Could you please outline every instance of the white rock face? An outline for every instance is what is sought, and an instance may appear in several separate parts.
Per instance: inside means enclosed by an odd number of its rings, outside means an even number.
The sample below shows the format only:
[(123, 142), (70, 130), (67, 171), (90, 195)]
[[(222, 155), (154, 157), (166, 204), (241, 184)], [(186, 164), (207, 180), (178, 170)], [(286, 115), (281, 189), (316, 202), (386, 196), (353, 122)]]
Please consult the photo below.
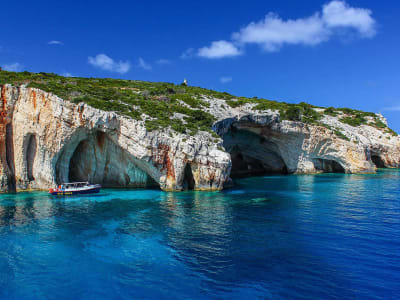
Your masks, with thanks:
[[(231, 163), (229, 154), (218, 149), (218, 144), (214, 142), (210, 134), (199, 134), (194, 137), (175, 134), (172, 138), (168, 133), (147, 132), (142, 122), (130, 119), (111, 112), (105, 112), (83, 104), (78, 105), (65, 101), (54, 95), (37, 89), (4, 85), (1, 89), (1, 99), (2, 107), (0, 123), (0, 191), (36, 189), (46, 189), (57, 184), (69, 181), (71, 174), (74, 180), (89, 180), (99, 182), (107, 186), (147, 186), (149, 182), (155, 182), (164, 190), (182, 190), (193, 180), (195, 190), (220, 190), (229, 178)], [(83, 154), (78, 151), (86, 148)], [(89, 156), (84, 158), (84, 153)]]
[[(240, 138), (235, 144), (245, 144), (243, 132), (251, 132), (263, 140), (256, 145), (252, 141), (253, 151), (251, 146), (246, 148), (244, 155), (251, 158), (257, 158), (267, 170), (272, 170), (280, 165), (279, 161), (271, 168), (271, 156), (264, 155), (267, 160), (263, 160), (258, 152), (263, 148), (264, 153), (273, 153), (279, 156), (285, 164), (288, 173), (344, 172), (349, 173), (375, 173), (377, 163), (381, 167), (400, 167), (400, 138), (377, 128), (366, 125), (355, 127), (339, 122), (338, 117), (324, 116), (321, 122), (331, 128), (290, 121), (279, 121), (279, 112), (271, 111), (252, 111), (252, 105), (246, 105), (239, 108), (232, 108), (225, 104), (224, 108), (225, 114), (218, 110), (219, 121), (213, 127), (220, 135), (229, 134), (233, 127), (241, 132)], [(221, 100), (213, 99), (207, 99), (212, 102), (210, 112), (214, 111), (216, 107), (222, 107)], [(340, 131), (348, 140), (336, 136), (334, 130)], [(387, 125), (387, 121), (383, 116), (378, 114), (377, 118)], [(229, 141), (230, 147), (236, 141)]]
[[(176, 133), (171, 130), (148, 132), (143, 123), (114, 113), (99, 110), (82, 103), (78, 105), (37, 89), (5, 85), (1, 87), (0, 110), (0, 191), (43, 189), (72, 180), (87, 180), (107, 186), (120, 186), (143, 187), (155, 184), (166, 190), (182, 190), (189, 187), (198, 190), (221, 190), (230, 180), (231, 168), (234, 174), (255, 174), (259, 171), (267, 171), (295, 173), (336, 172), (356, 173), (375, 172), (375, 165), (400, 168), (400, 139), (371, 126), (353, 127), (339, 122), (336, 117), (324, 116), (322, 122), (342, 132), (350, 141), (339, 138), (330, 130), (324, 127), (289, 121), (280, 121), (278, 111), (254, 111), (251, 104), (233, 109), (222, 99), (204, 98), (211, 105), (206, 110), (218, 119), (213, 128), (223, 139), (224, 150), (221, 140), (203, 132), (193, 137)], [(380, 115), (381, 122), (387, 121)]]

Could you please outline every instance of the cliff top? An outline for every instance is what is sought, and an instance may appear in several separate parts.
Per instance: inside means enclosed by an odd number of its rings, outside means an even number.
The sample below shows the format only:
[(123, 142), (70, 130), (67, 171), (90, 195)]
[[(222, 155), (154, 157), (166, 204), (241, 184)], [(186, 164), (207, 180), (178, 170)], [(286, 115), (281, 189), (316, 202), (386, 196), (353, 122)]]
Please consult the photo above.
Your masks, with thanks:
[[(239, 109), (243, 107), (248, 107), (255, 112), (272, 111), (278, 112), (280, 120), (298, 121), (330, 128), (328, 124), (322, 121), (325, 116), (334, 116), (340, 122), (356, 127), (362, 125), (368, 125), (396, 136), (395, 132), (388, 127), (382, 116), (371, 112), (365, 112), (348, 108), (318, 107), (303, 102), (296, 104), (281, 102), (258, 98), (237, 97), (225, 92), (220, 92), (198, 87), (159, 82), (150, 82), (134, 80), (125, 80), (106, 78), (65, 77), (51, 73), (12, 72), (0, 71), (0, 84), (24, 85), (53, 93), (61, 98), (75, 103), (84, 102), (96, 108), (108, 111), (113, 111), (145, 122), (146, 129), (150, 131), (170, 127), (175, 131), (192, 135), (196, 134), (199, 130), (211, 132), (211, 128), (216, 120), (216, 116), (210, 108), (210, 103), (214, 99), (224, 100), (226, 109)], [(345, 139), (338, 130), (335, 134)]]

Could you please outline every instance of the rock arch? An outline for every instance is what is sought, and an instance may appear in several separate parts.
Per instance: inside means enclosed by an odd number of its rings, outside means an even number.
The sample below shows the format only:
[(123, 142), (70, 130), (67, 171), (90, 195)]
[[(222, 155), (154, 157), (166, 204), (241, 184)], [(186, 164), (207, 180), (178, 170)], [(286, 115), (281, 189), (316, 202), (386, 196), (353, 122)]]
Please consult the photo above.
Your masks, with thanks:
[(158, 179), (151, 176), (151, 172), (145, 162), (140, 161), (134, 157), (127, 151), (121, 148), (108, 134), (101, 131), (94, 131), (89, 133), (81, 133), (79, 137), (72, 139), (75, 141), (71, 145), (67, 145), (58, 159), (55, 169), (57, 184), (69, 181), (89, 181), (93, 183), (99, 183), (105, 187), (154, 187), (158, 186)]
[(338, 162), (334, 160), (330, 159), (317, 158), (313, 160), (315, 170), (325, 173), (346, 173), (345, 168)]
[(260, 175), (271, 173), (287, 174), (288, 170), (287, 166), (280, 152), (279, 146), (274, 142), (262, 136), (247, 130), (233, 128), (223, 135), (223, 144), (226, 150), (230, 153), (232, 162), (231, 177), (242, 177)]

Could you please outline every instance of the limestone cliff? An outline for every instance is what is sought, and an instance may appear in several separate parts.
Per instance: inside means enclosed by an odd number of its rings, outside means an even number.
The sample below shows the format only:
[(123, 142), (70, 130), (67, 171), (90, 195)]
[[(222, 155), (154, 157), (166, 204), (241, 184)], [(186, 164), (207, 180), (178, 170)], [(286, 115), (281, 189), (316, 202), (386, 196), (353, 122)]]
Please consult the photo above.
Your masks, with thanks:
[(37, 89), (4, 85), (1, 89), (1, 104), (0, 151), (1, 155), (0, 172), (1, 176), (0, 189), (6, 191), (32, 189), (45, 189), (56, 184), (73, 180), (89, 180), (111, 186), (144, 186), (155, 183), (165, 190), (181, 190), (187, 187), (203, 190), (220, 190), (228, 179), (231, 164), (229, 154), (217, 149), (218, 145), (212, 141), (208, 133), (192, 137), (156, 132), (147, 132), (142, 122), (121, 116), (115, 113), (98, 110), (82, 103), (77, 105), (63, 100), (56, 96)]
[[(204, 109), (216, 118), (212, 129), (220, 135), (220, 139), (206, 131), (200, 131), (192, 135), (177, 132), (170, 128), (150, 131), (146, 128), (144, 120), (137, 120), (114, 112), (100, 110), (82, 102), (75, 104), (45, 91), (23, 85), (15, 86), (7, 84), (1, 86), (0, 119), (0, 191), (46, 189), (56, 184), (69, 181), (87, 180), (107, 186), (139, 187), (158, 186), (165, 190), (220, 190), (230, 181), (230, 177), (270, 172), (293, 173), (336, 172), (355, 173), (375, 172), (376, 167), (400, 167), (400, 138), (387, 131), (367, 124), (351, 126), (340, 121), (341, 115), (336, 116), (324, 115), (319, 124), (310, 124), (298, 121), (282, 120), (280, 113), (274, 110), (254, 110), (254, 104), (241, 105), (236, 108), (228, 105), (225, 100), (207, 96), (201, 98), (208, 105)], [(382, 123), (386, 122), (382, 116), (376, 115)], [(175, 119), (181, 118), (180, 114), (174, 114)]]

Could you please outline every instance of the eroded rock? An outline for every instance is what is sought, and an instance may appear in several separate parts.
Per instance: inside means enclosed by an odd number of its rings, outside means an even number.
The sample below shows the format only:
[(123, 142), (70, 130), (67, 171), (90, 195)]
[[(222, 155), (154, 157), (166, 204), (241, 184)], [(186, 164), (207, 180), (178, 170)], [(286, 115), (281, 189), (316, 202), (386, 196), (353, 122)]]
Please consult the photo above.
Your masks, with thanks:
[[(336, 117), (324, 116), (322, 122), (341, 131), (349, 140), (337, 137), (331, 129), (320, 126), (291, 121), (281, 121), (278, 111), (253, 111), (251, 104), (236, 108), (229, 107), (224, 100), (204, 97), (210, 105), (207, 111), (213, 114), (218, 120), (212, 127), (220, 135), (219, 139), (206, 132), (200, 132), (193, 136), (178, 133), (168, 129), (161, 131), (147, 132), (143, 121), (134, 120), (116, 113), (99, 110), (82, 103), (75, 104), (38, 89), (5, 85), (0, 88), (0, 191), (44, 189), (63, 182), (87, 180), (107, 186), (142, 187), (157, 185), (164, 190), (194, 189), (199, 190), (219, 190), (231, 183), (230, 175), (245, 176), (271, 172), (286, 173), (307, 173), (330, 172), (361, 173), (375, 172), (376, 167), (400, 167), (400, 139), (371, 126), (365, 125), (354, 127), (339, 122)], [(382, 123), (387, 121), (380, 115)]]

